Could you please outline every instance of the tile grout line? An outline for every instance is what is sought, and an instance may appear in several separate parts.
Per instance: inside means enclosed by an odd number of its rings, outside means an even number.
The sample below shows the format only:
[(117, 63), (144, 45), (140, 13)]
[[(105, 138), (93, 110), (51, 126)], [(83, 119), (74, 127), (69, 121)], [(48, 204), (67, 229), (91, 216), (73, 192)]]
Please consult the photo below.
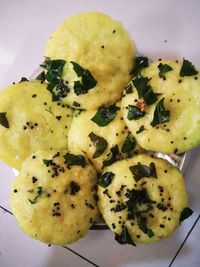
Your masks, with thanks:
[(100, 267), (100, 266), (94, 263), (86, 258), (75, 251), (66, 246), (61, 246), (64, 248), (75, 254), (81, 258), (88, 262), (92, 265), (96, 267)]
[[(84, 260), (88, 262), (92, 265), (96, 267), (101, 267), (99, 266), (88, 259), (81, 255), (75, 251), (66, 246), (61, 246), (64, 248), (68, 250), (78, 256)], [(13, 213), (7, 209), (0, 205), (0, 208), (11, 215), (13, 215)]]
[(13, 213), (7, 209), (0, 205), (0, 208), (11, 215), (13, 215)]
[(174, 256), (170, 263), (168, 267), (171, 267), (178, 255), (186, 242), (190, 235), (196, 225), (200, 218), (200, 213), (199, 215), (195, 221), (193, 225), (187, 234), (181, 245)]

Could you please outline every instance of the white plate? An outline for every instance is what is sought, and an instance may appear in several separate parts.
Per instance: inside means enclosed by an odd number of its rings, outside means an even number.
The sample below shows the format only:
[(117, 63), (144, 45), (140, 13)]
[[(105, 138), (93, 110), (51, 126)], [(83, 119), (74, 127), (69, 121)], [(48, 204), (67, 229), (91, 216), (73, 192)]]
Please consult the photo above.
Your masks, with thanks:
[[(200, 56), (199, 49), (200, 37), (199, 33), (200, 19), (200, 0), (191, 1), (183, 0), (175, 1), (171, 0), (165, 1), (133, 0), (101, 0), (61, 0), (57, 1), (45, 0), (39, 0), (29, 1), (23, 0), (15, 1), (9, 0), (0, 2), (0, 89), (13, 81), (19, 81), (22, 76), (29, 76), (43, 60), (42, 55), (45, 42), (54, 28), (69, 15), (82, 11), (96, 10), (105, 12), (118, 20), (122, 21), (136, 43), (138, 50), (143, 54), (153, 59), (161, 58), (180, 58), (184, 57), (190, 60), (200, 68)], [(142, 245), (135, 248), (130, 246), (122, 246), (113, 241), (113, 234), (109, 231), (90, 231), (89, 235), (78, 242), (65, 248), (53, 246), (49, 247), (24, 235), (17, 226), (14, 217), (0, 209), (0, 267), (21, 267), (25, 266), (34, 267), (69, 267), (73, 266), (85, 267), (94, 265), (104, 267), (152, 267), (169, 266), (171, 261), (186, 237), (189, 236), (171, 266), (186, 266), (195, 267), (200, 266), (199, 246), (200, 234), (200, 222), (195, 223), (200, 213), (200, 181), (199, 177), (200, 167), (200, 148), (195, 148), (185, 174), (187, 187), (190, 198), (190, 206), (195, 212), (171, 237), (153, 245)], [(9, 199), (10, 184), (13, 178), (13, 174), (10, 168), (0, 162), (0, 205), (10, 210)], [(82, 259), (80, 255), (86, 258)], [(75, 252), (81, 255), (74, 254)]]

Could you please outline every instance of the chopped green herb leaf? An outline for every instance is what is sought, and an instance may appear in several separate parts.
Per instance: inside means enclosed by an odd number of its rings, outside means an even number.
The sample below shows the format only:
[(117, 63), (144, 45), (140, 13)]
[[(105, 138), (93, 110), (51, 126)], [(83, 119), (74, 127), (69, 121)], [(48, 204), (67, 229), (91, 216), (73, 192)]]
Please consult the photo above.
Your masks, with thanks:
[(0, 123), (3, 127), (8, 128), (9, 128), (9, 124), (7, 119), (6, 116), (6, 112), (0, 112)]
[(140, 127), (136, 132), (136, 134), (138, 134), (145, 130), (146, 130), (144, 126), (145, 125), (141, 125)]
[(97, 82), (90, 72), (88, 71), (90, 70), (85, 70), (82, 76), (82, 82), (84, 87), (88, 90), (94, 88), (96, 86)]
[(115, 175), (114, 173), (110, 172), (106, 172), (100, 176), (98, 180), (98, 185), (103, 187), (106, 188), (112, 181)]
[(64, 155), (64, 158), (67, 165), (68, 166), (78, 165), (79, 166), (84, 167), (86, 166), (86, 162), (84, 156), (80, 155), (76, 155), (68, 153)]
[(154, 236), (154, 233), (152, 229), (148, 228), (147, 233), (148, 237), (150, 238)]
[(111, 148), (109, 154), (108, 154), (106, 159), (103, 162), (103, 168), (112, 164), (118, 160), (122, 159), (121, 158), (121, 155), (120, 155), (118, 146), (116, 144), (115, 146)]
[(151, 162), (149, 166), (143, 165), (140, 163), (139, 163), (136, 165), (130, 166), (129, 168), (132, 173), (134, 176), (135, 181), (137, 182), (144, 177), (152, 177), (157, 178), (157, 174), (156, 170), (155, 163)]
[(141, 99), (146, 91), (146, 90), (149, 80), (148, 78), (141, 75), (137, 75), (135, 79), (131, 82), (133, 82), (133, 84), (137, 90), (138, 94), (138, 97)]
[(164, 106), (164, 98), (163, 98), (157, 103), (154, 113), (153, 121), (151, 122), (151, 126), (154, 127), (159, 124), (166, 123), (164, 122), (169, 122), (170, 116), (170, 111), (166, 110)]
[(106, 140), (102, 137), (98, 136), (92, 132), (89, 135), (90, 140), (92, 141), (96, 149), (92, 157), (93, 158), (97, 158), (104, 153), (104, 152), (107, 148), (108, 144)]
[(148, 105), (150, 105), (156, 102), (157, 100), (157, 95), (160, 95), (154, 93), (151, 86), (149, 84), (148, 86), (149, 79), (140, 75), (139, 75), (133, 80), (133, 84), (137, 90), (139, 99), (140, 98), (143, 98), (145, 103)]
[(93, 76), (88, 69), (83, 69), (78, 63), (71, 61), (69, 62), (73, 65), (73, 68), (76, 73), (78, 77), (81, 77), (81, 81), (75, 81), (74, 84), (74, 90), (77, 95), (82, 94), (84, 94), (88, 92), (88, 90), (94, 88), (96, 86), (97, 82)]
[(43, 159), (43, 163), (48, 167), (53, 163), (53, 160), (51, 160)]
[(38, 203), (37, 202), (42, 195), (45, 191), (40, 185), (37, 189), (38, 190), (37, 193), (36, 197), (32, 200), (28, 199), (28, 201), (32, 204)]
[(163, 64), (161, 62), (158, 66), (159, 72), (159, 77), (164, 77), (164, 74), (172, 70), (173, 70), (173, 68), (167, 64)]
[(122, 153), (129, 153), (133, 151), (135, 149), (136, 143), (135, 138), (131, 135), (133, 134), (128, 134), (128, 135), (125, 140), (122, 146), (122, 150), (121, 148)]
[(185, 207), (181, 213), (179, 221), (180, 223), (189, 217), (193, 214), (193, 211), (188, 207), (186, 207), (186, 209)]
[(135, 206), (137, 204), (147, 204), (151, 203), (151, 200), (150, 200), (146, 189), (144, 188), (140, 190), (137, 190), (133, 189), (128, 191), (126, 195), (127, 198), (133, 202), (135, 202), (135, 204), (134, 204), (130, 202), (129, 204), (133, 206)]
[(188, 76), (192, 76), (198, 74), (198, 72), (192, 64), (191, 62), (185, 59), (183, 59), (183, 63), (179, 74), (180, 74), (180, 77)]
[(141, 230), (150, 237), (150, 238), (154, 236), (154, 235), (153, 231), (149, 228), (147, 226), (147, 218), (141, 215), (141, 213), (136, 213), (137, 215), (137, 220), (140, 231)]
[(127, 229), (124, 225), (122, 228), (122, 231), (120, 235), (116, 234), (115, 235), (115, 240), (119, 243), (123, 245), (124, 244), (129, 244), (135, 246), (137, 245), (135, 243), (129, 234)]
[(57, 59), (59, 60), (50, 60), (40, 65), (43, 68), (47, 70), (47, 72), (45, 76), (46, 80), (51, 83), (57, 83), (61, 77), (64, 66), (66, 62), (67, 61), (63, 60)]
[(78, 81), (74, 81), (74, 92), (78, 95), (82, 94), (87, 93), (87, 89), (86, 91), (84, 87), (79, 80)]
[(50, 83), (47, 85), (47, 89), (52, 95), (52, 101), (55, 102), (53, 101), (58, 101), (59, 99), (59, 98), (55, 93), (53, 90), (55, 88), (56, 84), (57, 83)]
[(148, 58), (146, 57), (136, 57), (135, 61), (135, 65), (133, 70), (132, 70), (130, 74), (135, 76), (140, 72), (141, 72), (142, 69), (147, 67), (149, 66), (148, 62)]
[(43, 68), (47, 70), (47, 71), (45, 74), (45, 79), (49, 82), (47, 88), (47, 89), (52, 95), (52, 101), (57, 101), (61, 98), (66, 96), (69, 91), (69, 88), (64, 83), (61, 77), (63, 70), (64, 66), (66, 62), (65, 60), (49, 60), (40, 65)]
[(91, 119), (91, 121), (95, 122), (98, 126), (104, 127), (108, 125), (111, 121), (113, 121), (117, 114), (117, 111), (121, 109), (114, 104), (112, 105), (99, 107), (96, 113)]
[(143, 95), (144, 102), (148, 105), (150, 105), (156, 102), (158, 98), (156, 97), (161, 94), (159, 93), (154, 93), (151, 86), (149, 85), (148, 85), (144, 94)]
[(142, 215), (150, 209), (152, 208), (152, 202), (149, 197), (147, 193), (146, 189), (137, 190), (133, 189), (131, 190), (127, 190), (126, 194), (125, 195), (128, 199), (126, 202), (127, 207), (128, 211), (128, 219), (137, 219), (139, 228), (150, 237), (153, 236), (153, 230), (152, 233), (150, 228), (149, 230), (146, 224), (146, 217), (145, 219)]
[(140, 119), (142, 117), (146, 114), (146, 112), (141, 110), (139, 107), (131, 105), (128, 105), (128, 110), (127, 119), (130, 120), (134, 120), (132, 119), (136, 120)]
[(73, 68), (79, 78), (80, 77), (83, 75), (84, 71), (84, 70), (78, 63), (71, 61), (70, 62), (73, 66)]

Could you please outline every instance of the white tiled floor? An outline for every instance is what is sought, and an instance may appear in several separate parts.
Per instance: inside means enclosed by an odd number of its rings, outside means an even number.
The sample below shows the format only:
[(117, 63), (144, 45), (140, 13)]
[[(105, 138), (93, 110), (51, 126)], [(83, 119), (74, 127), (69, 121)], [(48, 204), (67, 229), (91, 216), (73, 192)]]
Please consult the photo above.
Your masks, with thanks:
[[(0, 0), (0, 89), (14, 81), (18, 81), (23, 76), (29, 76), (37, 67), (43, 59), (43, 52), (45, 43), (52, 30), (69, 15), (82, 11), (95, 10), (102, 11), (123, 22), (125, 26), (135, 41), (139, 52), (153, 59), (161, 57), (179, 58), (186, 57), (200, 68), (200, 56), (199, 49), (200, 37), (199, 33), (200, 23), (200, 0), (189, 1), (183, 0), (176, 1), (170, 0), (166, 1), (156, 0), (152, 1), (146, 0), (112, 0), (108, 1), (90, 0), (61, 0), (57, 1), (49, 0), (36, 0), (32, 1), (22, 0), (15, 1), (11, 0)], [(156, 267), (169, 266), (170, 262), (198, 216), (200, 212), (200, 181), (199, 177), (200, 169), (200, 147), (193, 151), (191, 160), (186, 175), (186, 181), (192, 207), (195, 211), (192, 217), (183, 223), (182, 227), (171, 237), (159, 243), (149, 246), (142, 246), (134, 247), (118, 245), (113, 239), (113, 235), (108, 231), (91, 231), (87, 237), (69, 247), (101, 267)], [(75, 266), (84, 267), (92, 265), (71, 252), (61, 247), (49, 247), (31, 239), (23, 234), (16, 225), (14, 218), (0, 209), (0, 267), (22, 267), (26, 266), (33, 267), (70, 267)], [(200, 236), (200, 223), (198, 222), (173, 264), (173, 267), (185, 266), (196, 267), (200, 266), (199, 244)], [(0, 163), (0, 204), (9, 210), (9, 193), (10, 183), (13, 177), (12, 171), (2, 163)]]

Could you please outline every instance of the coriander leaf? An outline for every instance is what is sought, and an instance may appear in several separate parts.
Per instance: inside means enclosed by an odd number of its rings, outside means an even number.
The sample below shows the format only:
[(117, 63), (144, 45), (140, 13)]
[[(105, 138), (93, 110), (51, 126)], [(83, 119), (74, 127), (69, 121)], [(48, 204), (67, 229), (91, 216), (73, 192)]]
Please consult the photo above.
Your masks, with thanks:
[(46, 70), (49, 70), (50, 69), (51, 61), (49, 57), (48, 59), (44, 59), (46, 60), (41, 64), (40, 63), (40, 67)]
[(99, 107), (96, 113), (91, 119), (91, 121), (95, 122), (98, 126), (103, 127), (107, 126), (111, 121), (113, 121), (117, 114), (117, 111), (121, 109), (114, 104), (111, 104), (113, 105)]
[(148, 58), (146, 57), (136, 57), (135, 60), (135, 65), (133, 69), (130, 73), (131, 74), (135, 76), (136, 75), (144, 68), (145, 68), (149, 66), (148, 62)]
[(146, 90), (149, 80), (148, 78), (141, 75), (138, 75), (133, 81), (132, 80), (133, 84), (137, 90), (138, 94), (138, 97), (141, 98), (142, 98)]
[(192, 64), (191, 62), (185, 59), (183, 59), (183, 63), (179, 74), (181, 78), (182, 77), (187, 76), (192, 76), (198, 74), (198, 72)]
[(83, 75), (84, 69), (78, 64), (76, 62), (70, 61), (70, 62), (73, 66), (73, 68), (79, 78), (80, 77)]
[(148, 85), (145, 92), (144, 92), (143, 96), (144, 102), (148, 105), (150, 105), (156, 102), (158, 98), (157, 99), (157, 95), (161, 95), (158, 93), (154, 93), (151, 86), (149, 85)]
[(148, 228), (147, 233), (148, 237), (150, 238), (154, 236), (154, 233), (152, 229)]
[(122, 153), (128, 153), (132, 152), (135, 148), (136, 144), (136, 142), (134, 138), (131, 134), (128, 134), (128, 135), (125, 140), (122, 146), (122, 150), (121, 148)]
[(51, 83), (57, 83), (58, 81), (61, 77), (64, 66), (66, 62), (67, 61), (63, 60), (57, 59), (59, 60), (50, 60), (40, 65), (43, 68), (47, 70), (47, 73), (45, 75), (46, 80)]
[(179, 222), (180, 223), (189, 217), (193, 214), (193, 211), (188, 207), (186, 207), (186, 209), (185, 207), (181, 213), (180, 217)]
[(135, 214), (136, 216), (135, 212), (137, 211), (136, 209), (137, 203), (136, 201), (132, 199), (128, 199), (126, 202), (126, 204), (128, 212), (128, 220), (134, 220), (135, 218)]
[(136, 134), (138, 134), (145, 130), (146, 130), (144, 126), (145, 125), (141, 125), (140, 127), (136, 132)]
[(68, 153), (63, 156), (67, 165), (67, 166), (71, 166), (76, 165), (80, 166), (84, 168), (86, 165), (86, 161), (84, 157), (85, 156), (80, 155), (76, 155)]
[(89, 70), (84, 70), (84, 72), (82, 76), (82, 82), (84, 87), (88, 90), (94, 88), (96, 86), (97, 82), (90, 72)]
[(0, 123), (3, 127), (8, 128), (9, 128), (9, 123), (6, 117), (6, 112), (0, 112)]
[(106, 188), (112, 181), (115, 175), (114, 173), (110, 172), (106, 172), (100, 176), (98, 180), (98, 185), (103, 187)]
[(65, 60), (49, 60), (40, 65), (43, 68), (47, 70), (47, 71), (42, 78), (43, 79), (45, 78), (48, 82), (47, 89), (52, 95), (52, 101), (57, 101), (61, 98), (66, 96), (69, 91), (69, 88), (64, 83), (61, 77), (63, 70), (64, 66), (66, 62)]
[(131, 105), (128, 105), (128, 110), (127, 119), (130, 120), (134, 120), (132, 119), (136, 120), (140, 119), (142, 117), (146, 114), (146, 112), (141, 110), (139, 107)]
[(143, 165), (140, 163), (139, 163), (136, 165), (130, 166), (129, 168), (132, 173), (134, 176), (135, 181), (137, 182), (144, 177), (152, 177), (157, 178), (157, 174), (155, 164), (154, 162), (151, 162), (149, 166)]
[(28, 201), (32, 204), (38, 203), (37, 202), (42, 195), (45, 191), (40, 185), (37, 189), (38, 189), (36, 197), (32, 200), (28, 199)]
[(158, 124), (163, 124), (161, 123), (169, 122), (170, 116), (170, 111), (165, 109), (164, 104), (164, 98), (162, 98), (157, 104), (154, 112), (154, 116), (152, 122), (151, 121), (151, 126), (154, 127)]
[(95, 87), (97, 83), (96, 79), (94, 78), (90, 71), (81, 67), (78, 63), (71, 61), (70, 62), (73, 66), (73, 68), (76, 73), (78, 77), (81, 77), (81, 81), (75, 81), (74, 84), (74, 90), (77, 95), (82, 94), (83, 94), (87, 93), (89, 89), (91, 89)]
[(93, 143), (96, 149), (92, 157), (93, 158), (97, 158), (104, 153), (104, 152), (107, 148), (108, 144), (106, 140), (102, 137), (98, 136), (92, 132), (88, 135), (90, 139)]
[(78, 95), (82, 94), (87, 93), (87, 89), (86, 91), (84, 87), (79, 80), (78, 81), (74, 81), (74, 92)]
[(111, 148), (109, 154), (108, 154), (106, 159), (103, 162), (103, 168), (112, 164), (118, 160), (122, 159), (121, 158), (121, 155), (120, 155), (118, 146), (116, 144), (115, 146)]
[(173, 68), (167, 64), (162, 64), (161, 62), (158, 66), (159, 72), (159, 77), (163, 77), (165, 73), (169, 72), (169, 71), (173, 70)]
[(151, 86), (149, 84), (148, 86), (149, 79), (146, 77), (139, 75), (132, 81), (133, 83), (133, 84), (137, 90), (139, 99), (140, 98), (143, 98), (145, 103), (148, 105), (150, 105), (156, 102), (157, 100), (157, 94), (154, 93)]
[(53, 160), (51, 160), (43, 159), (43, 163), (47, 166), (45, 167), (49, 167), (53, 162)]
[(153, 231), (149, 228), (148, 229), (147, 222), (147, 218), (141, 215), (141, 213), (136, 213), (137, 215), (137, 220), (140, 231), (141, 230), (151, 238), (153, 235), (154, 237), (154, 235)]
[(57, 96), (53, 90), (55, 88), (56, 84), (57, 83), (50, 83), (47, 85), (47, 89), (52, 95), (52, 101), (55, 102), (53, 101), (58, 101), (59, 100), (59, 96)]
[(120, 235), (116, 234), (115, 235), (115, 239), (118, 243), (123, 244), (129, 244), (135, 246), (137, 245), (135, 243), (129, 234), (127, 228), (124, 226), (123, 225), (122, 230)]
[[(129, 205), (132, 205), (132, 207), (135, 207), (137, 203), (138, 204), (140, 205), (145, 204), (149, 204), (151, 203), (151, 199), (150, 201), (146, 188), (139, 190), (134, 189), (130, 190), (129, 189), (125, 195), (128, 199), (132, 201), (132, 202), (133, 203), (129, 202)], [(130, 207), (131, 209), (131, 206)]]

